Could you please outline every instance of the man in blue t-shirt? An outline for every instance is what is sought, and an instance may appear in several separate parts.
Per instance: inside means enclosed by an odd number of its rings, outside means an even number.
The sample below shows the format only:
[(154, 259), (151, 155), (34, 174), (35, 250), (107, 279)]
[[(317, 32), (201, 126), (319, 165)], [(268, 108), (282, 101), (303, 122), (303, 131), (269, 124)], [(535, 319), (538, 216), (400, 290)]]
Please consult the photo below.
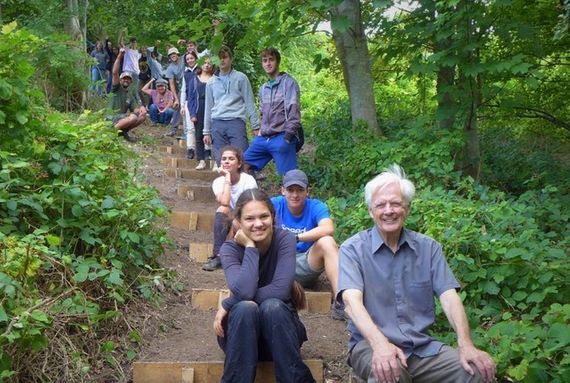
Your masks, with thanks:
[[(338, 277), (338, 247), (333, 237), (334, 231), (334, 226), (327, 207), (324, 203), (316, 199), (309, 198), (308, 178), (304, 172), (298, 169), (294, 169), (286, 172), (283, 178), (282, 196), (273, 197), (272, 202), (275, 208), (277, 225), (283, 229), (290, 231), (296, 235), (297, 243), (297, 250), (295, 279), (304, 287), (313, 286), (324, 270), (334, 293), (336, 293)], [(333, 319), (344, 320), (344, 306), (339, 303), (334, 303), (331, 314)]]

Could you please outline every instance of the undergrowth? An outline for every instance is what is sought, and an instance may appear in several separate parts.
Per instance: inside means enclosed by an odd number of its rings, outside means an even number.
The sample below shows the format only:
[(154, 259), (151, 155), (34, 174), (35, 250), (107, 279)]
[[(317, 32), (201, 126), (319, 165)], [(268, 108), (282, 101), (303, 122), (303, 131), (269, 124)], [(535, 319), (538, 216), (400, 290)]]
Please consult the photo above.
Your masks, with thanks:
[(3, 27), (0, 39), (0, 162), (0, 381), (82, 382), (87, 381), (125, 380), (121, 365), (135, 357), (140, 334), (126, 317), (125, 310), (144, 299), (152, 301), (166, 281), (156, 261), (167, 241), (165, 232), (156, 225), (168, 214), (155, 189), (146, 186), (137, 174), (139, 159), (122, 142), (101, 115), (65, 115), (53, 112), (36, 86), (35, 56), (44, 41), (11, 23)]

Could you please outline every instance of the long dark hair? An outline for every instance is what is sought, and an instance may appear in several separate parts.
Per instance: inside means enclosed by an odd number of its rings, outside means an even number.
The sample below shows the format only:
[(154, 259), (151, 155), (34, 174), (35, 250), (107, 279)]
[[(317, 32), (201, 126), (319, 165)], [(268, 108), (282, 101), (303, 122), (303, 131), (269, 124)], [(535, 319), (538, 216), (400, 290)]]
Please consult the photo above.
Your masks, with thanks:
[[(273, 222), (275, 226), (275, 208), (269, 196), (263, 190), (256, 188), (248, 189), (242, 192), (236, 203), (233, 213), (238, 220), (241, 220), (242, 212), (245, 205), (252, 201), (258, 201), (263, 203), (268, 209), (271, 215)], [(299, 310), (305, 309), (307, 305), (305, 293), (303, 287), (296, 281), (294, 281), (291, 288), (291, 300), (296, 309)]]

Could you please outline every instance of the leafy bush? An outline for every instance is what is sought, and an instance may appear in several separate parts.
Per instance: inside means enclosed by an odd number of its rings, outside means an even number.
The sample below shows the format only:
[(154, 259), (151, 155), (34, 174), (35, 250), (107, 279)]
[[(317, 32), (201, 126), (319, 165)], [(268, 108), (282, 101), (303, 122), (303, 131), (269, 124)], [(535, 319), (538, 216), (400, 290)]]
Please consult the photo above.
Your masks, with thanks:
[[(313, 129), (316, 145), (313, 157), (304, 160), (304, 166), (311, 178), (320, 180), (314, 186), (317, 195), (326, 197), (335, 222), (337, 238), (340, 242), (357, 232), (373, 225), (363, 198), (364, 184), (394, 161), (402, 165), (417, 187), (418, 192), (405, 226), (435, 238), (441, 243), (449, 263), (463, 286), (462, 294), (471, 322), (474, 340), (478, 346), (490, 352), (498, 363), (498, 375), (512, 380), (526, 382), (562, 382), (570, 373), (570, 337), (567, 330), (570, 317), (570, 287), (566, 279), (570, 269), (567, 258), (570, 247), (570, 196), (563, 190), (549, 185), (514, 196), (480, 185), (454, 171), (452, 158), (461, 144), (461, 137), (455, 137), (452, 132), (440, 131), (421, 121), (398, 123), (386, 130), (386, 137), (376, 138), (364, 127), (351, 128), (349, 119), (338, 120), (342, 114), (337, 105), (330, 108), (335, 112), (322, 116)], [(456, 338), (442, 314), (433, 331), (439, 337), (452, 344)]]
[(48, 111), (41, 93), (35, 88), (33, 80), (35, 55), (43, 41), (24, 30), (17, 30), (14, 24), (3, 26), (0, 42), (0, 121), (2, 136), (0, 142), (0, 320), (0, 381), (11, 376), (18, 381), (75, 381), (94, 380), (90, 367), (105, 356), (108, 364), (117, 365), (117, 359), (133, 358), (133, 350), (123, 350), (111, 340), (114, 331), (119, 331), (125, 305), (135, 297), (153, 298), (155, 286), (162, 283), (157, 270), (156, 257), (162, 253), (166, 238), (163, 230), (155, 229), (155, 223), (166, 215), (167, 210), (158, 198), (156, 191), (145, 186), (136, 174), (139, 159), (117, 139), (116, 132), (98, 115), (68, 116)]

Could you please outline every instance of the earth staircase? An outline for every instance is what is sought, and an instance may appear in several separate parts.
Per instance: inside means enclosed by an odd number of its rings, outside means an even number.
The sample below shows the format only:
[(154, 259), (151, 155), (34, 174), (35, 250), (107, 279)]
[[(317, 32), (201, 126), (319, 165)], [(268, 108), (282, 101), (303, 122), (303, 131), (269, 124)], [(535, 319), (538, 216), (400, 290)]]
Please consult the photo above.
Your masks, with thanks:
[[(202, 383), (219, 382), (223, 371), (223, 353), (218, 346), (213, 332), (198, 344), (188, 344), (183, 331), (179, 331), (182, 327), (203, 326), (211, 329), (214, 316), (219, 304), (229, 293), (226, 288), (222, 269), (211, 272), (201, 271), (200, 266), (212, 252), (213, 232), (213, 219), (216, 206), (215, 198), (211, 189), (211, 182), (219, 175), (210, 169), (213, 162), (204, 170), (195, 170), (198, 161), (185, 159), (185, 140), (176, 140), (171, 145), (159, 146), (156, 155), (157, 163), (161, 163), (164, 167), (163, 177), (175, 178), (176, 191), (162, 197), (169, 199), (172, 210), (170, 217), (170, 230), (183, 235), (176, 236), (178, 241), (180, 277), (184, 279), (184, 268), (193, 268), (190, 280), (185, 281), (185, 287), (191, 291), (190, 299), (172, 310), (179, 310), (180, 322), (171, 329), (166, 329), (157, 342), (132, 365), (133, 383)], [(330, 319), (330, 308), (331, 294), (327, 286), (323, 291), (306, 291), (308, 308), (299, 314), (307, 327), (309, 339), (311, 342), (311, 322), (316, 321), (319, 332), (336, 331), (344, 331), (344, 323)], [(343, 363), (343, 361), (329, 361), (319, 358), (318, 352), (306, 353), (303, 346), (302, 353), (317, 382), (335, 383), (350, 380), (327, 372), (326, 366), (330, 362)], [(270, 383), (275, 381), (271, 362), (259, 362), (256, 382)], [(203, 350), (195, 360), (187, 360), (184, 356), (184, 350), (192, 350), (191, 354), (195, 354), (197, 350)], [(178, 354), (170, 356), (156, 350), (162, 348), (181, 350), (182, 355)], [(319, 350), (318, 338), (312, 348)], [(327, 334), (320, 337), (326, 340)], [(343, 343), (337, 347), (346, 347)]]

